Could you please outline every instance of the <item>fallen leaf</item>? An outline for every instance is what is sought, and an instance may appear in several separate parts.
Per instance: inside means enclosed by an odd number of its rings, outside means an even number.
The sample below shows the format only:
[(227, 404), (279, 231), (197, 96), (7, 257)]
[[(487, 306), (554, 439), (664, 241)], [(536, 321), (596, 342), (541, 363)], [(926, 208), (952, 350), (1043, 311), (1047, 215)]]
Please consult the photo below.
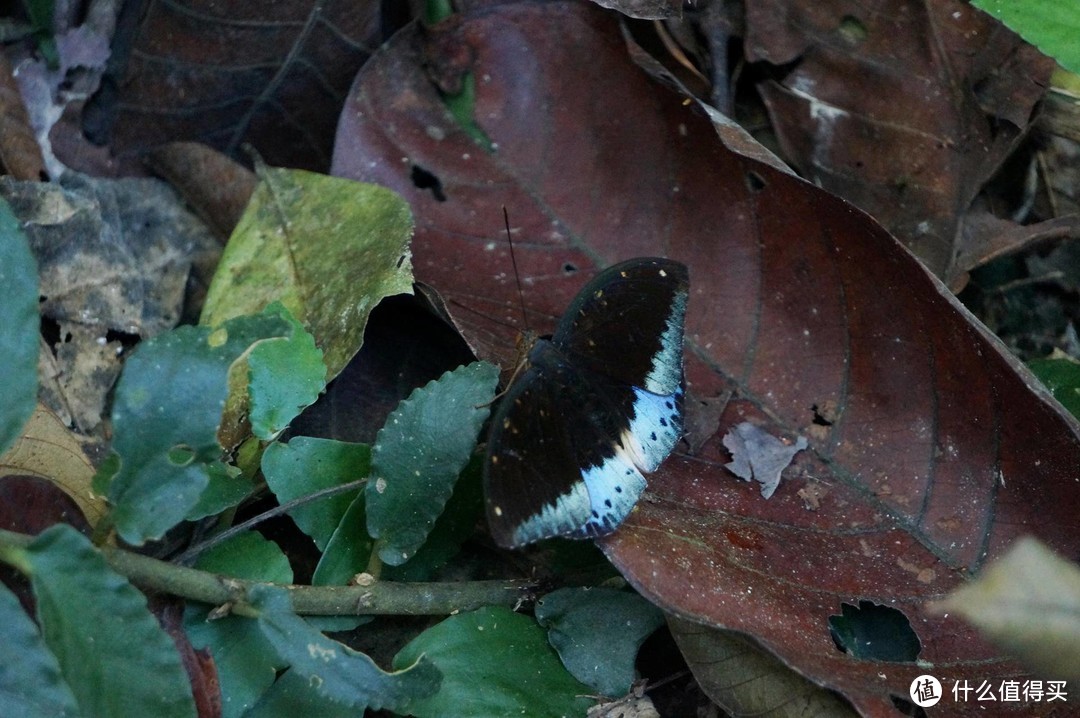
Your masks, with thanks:
[(1018, 539), (1005, 554), (992, 563), (971, 582), (956, 589), (943, 600), (933, 603), (928, 610), (938, 614), (956, 614), (977, 627), (986, 637), (1023, 661), (1042, 677), (1080, 681), (1080, 567), (1056, 554), (1044, 544), (1031, 537)]
[(733, 427), (724, 437), (722, 443), (732, 453), (732, 461), (724, 466), (737, 476), (747, 481), (755, 480), (762, 484), (761, 493), (766, 500), (771, 497), (779, 485), (782, 471), (789, 466), (796, 453), (807, 448), (808, 444), (806, 438), (801, 436), (793, 443), (789, 444), (748, 422), (743, 422)]
[(383, 4), (370, 0), (332, 0), (315, 4), (295, 1), (261, 5), (233, 0), (202, 6), (196, 14), (189, 8), (159, 1), (149, 1), (140, 13), (131, 13), (136, 22), (120, 23), (112, 46), (118, 49), (102, 89), (87, 105), (83, 115), (84, 130), (98, 143), (108, 142), (114, 154), (129, 164), (145, 151), (166, 142), (180, 140), (200, 141), (235, 157), (244, 142), (257, 146), (268, 164), (316, 170), (327, 166), (337, 113), (357, 69), (383, 40), (381, 22), (393, 23), (395, 14), (383, 15)]
[[(509, 365), (521, 314), (502, 227), (501, 206), (508, 206), (529, 326), (549, 332), (580, 286), (602, 266), (635, 256), (666, 255), (689, 265), (686, 373), (690, 398), (734, 391), (712, 437), (694, 457), (677, 452), (655, 475), (634, 513), (601, 546), (634, 587), (660, 606), (697, 622), (747, 633), (809, 679), (843, 693), (865, 715), (895, 715), (893, 696), (906, 697), (919, 664), (859, 661), (836, 650), (827, 626), (842, 604), (884, 598), (909, 619), (940, 680), (1016, 677), (1023, 671), (966, 628), (923, 614), (924, 602), (944, 595), (1022, 533), (1033, 533), (1067, 555), (1080, 553), (1075, 521), (1080, 509), (1080, 428), (1022, 367), (892, 236), (853, 206), (795, 177), (726, 149), (707, 117), (633, 66), (613, 16), (577, 3), (508, 3), (460, 18), (454, 42), (441, 45), (451, 57), (467, 54), (477, 90), (473, 117), (495, 149), (483, 150), (450, 116), (423, 65), (434, 61), (419, 30), (401, 32), (362, 69), (340, 122), (334, 167), (339, 174), (391, 186), (409, 200), (416, 217), (414, 260), (417, 276), (443, 293), (456, 322), (479, 355)], [(777, 436), (813, 435), (799, 461), (803, 472), (781, 484), (768, 502), (749, 484), (729, 480), (721, 438), (730, 427), (746, 420)], [(817, 511), (807, 511), (799, 492), (809, 481), (825, 482), (830, 492)], [(935, 572), (927, 583), (897, 561)], [(415, 167), (439, 182), (417, 185)], [(956, 715), (978, 711), (974, 701)]]
[[(90, 526), (94, 526), (105, 513), (106, 501), (91, 491), (91, 481), (95, 470), (84, 453), (80, 442), (69, 428), (44, 406), (39, 404), (25, 427), (22, 435), (7, 452), (0, 456), (0, 474), (14, 474), (31, 476), (46, 480), (63, 490), (78, 507)], [(45, 526), (38, 525), (37, 531)]]
[(958, 0), (902, 0), (878, 9), (849, 0), (806, 3), (793, 0), (755, 0), (746, 4), (745, 54), (748, 60), (792, 68), (779, 79), (759, 86), (785, 156), (809, 180), (845, 198), (874, 216), (940, 277), (950, 284), (973, 266), (969, 261), (980, 256), (966, 244), (981, 241), (965, 223), (974, 198), (1025, 134), (1035, 105), (1044, 94), (1054, 63), (989, 16)]

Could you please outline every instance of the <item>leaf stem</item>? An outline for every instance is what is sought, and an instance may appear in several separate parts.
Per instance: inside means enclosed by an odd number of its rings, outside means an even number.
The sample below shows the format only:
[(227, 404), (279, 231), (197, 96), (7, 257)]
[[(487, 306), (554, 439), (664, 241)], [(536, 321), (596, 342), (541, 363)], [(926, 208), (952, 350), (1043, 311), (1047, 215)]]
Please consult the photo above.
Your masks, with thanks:
[(190, 564), (198, 555), (238, 534), (243, 532), (266, 520), (318, 500), (344, 493), (361, 488), (368, 480), (364, 478), (343, 484), (329, 487), (310, 493), (287, 502), (231, 527), (189, 548), (175, 560), (181, 564)]
[[(369, 586), (322, 586), (288, 585), (294, 611), (303, 615), (446, 615), (490, 605), (516, 606), (519, 602), (530, 600), (538, 588), (537, 581), (520, 579), (434, 583), (377, 581)], [(231, 578), (175, 564), (114, 547), (102, 547), (100, 551), (113, 569), (142, 589), (165, 593), (213, 605), (232, 603), (246, 607), (248, 590), (263, 583)], [(0, 530), (0, 554), (16, 553), (30, 544), (33, 536)]]

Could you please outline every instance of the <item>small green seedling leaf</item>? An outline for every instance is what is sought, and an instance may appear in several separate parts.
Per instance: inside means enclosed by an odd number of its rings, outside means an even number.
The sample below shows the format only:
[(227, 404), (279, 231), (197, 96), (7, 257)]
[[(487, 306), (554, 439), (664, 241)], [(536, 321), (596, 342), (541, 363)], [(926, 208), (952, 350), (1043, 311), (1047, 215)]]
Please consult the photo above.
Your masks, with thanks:
[(193, 646), (198, 649), (209, 649), (214, 661), (222, 696), (222, 718), (240, 718), (274, 682), (277, 672), (288, 665), (278, 657), (254, 620), (233, 615), (209, 620), (210, 607), (189, 604), (185, 611), (183, 628)]
[(434, 694), (440, 685), (440, 673), (429, 660), (420, 656), (407, 667), (392, 673), (384, 672), (367, 656), (328, 638), (298, 617), (292, 610), (287, 591), (276, 587), (260, 585), (249, 590), (250, 605), (259, 612), (258, 625), (278, 656), (285, 662), (323, 697), (359, 709), (370, 708), (376, 710), (385, 708), (400, 713), (411, 713), (414, 702)]
[(548, 629), (548, 639), (572, 675), (603, 696), (615, 697), (627, 694), (634, 679), (634, 664), (639, 648), (646, 638), (665, 622), (660, 610), (637, 594), (608, 588), (564, 588), (546, 595), (536, 606), (536, 617), (540, 625)]
[(365, 494), (360, 491), (342, 517), (326, 545), (312, 578), (313, 585), (347, 585), (354, 576), (364, 571), (369, 564), (375, 543), (366, 531)]
[[(274, 682), (277, 672), (288, 664), (278, 658), (255, 621), (234, 614), (208, 621), (210, 607), (189, 605), (184, 616), (185, 630), (195, 648), (208, 648), (214, 659), (223, 698), (222, 718), (238, 718), (259, 699)], [(293, 573), (279, 547), (255, 532), (250, 530), (199, 555), (194, 568), (246, 580), (284, 583), (292, 583)]]
[(220, 513), (229, 508), (237, 505), (253, 493), (256, 487), (254, 482), (233, 465), (219, 462), (212, 462), (206, 466), (208, 483), (195, 505), (185, 516), (186, 520), (193, 521)]
[(249, 418), (254, 436), (266, 441), (276, 438), (303, 409), (314, 402), (325, 387), (326, 371), (322, 351), (317, 348), (313, 337), (280, 303), (273, 303), (266, 311), (278, 314), (292, 326), (292, 334), (259, 343), (253, 347), (248, 359), (249, 375), (250, 410)]
[[(318, 491), (361, 479), (368, 475), (371, 464), (371, 448), (366, 445), (309, 437), (295, 437), (288, 443), (275, 443), (266, 448), (262, 458), (262, 468), (267, 484), (282, 504)], [(299, 528), (312, 539), (320, 550), (324, 550), (349, 507), (361, 490), (354, 491), (325, 498), (293, 509), (289, 513)]]
[(200, 555), (195, 564), (198, 569), (225, 576), (286, 584), (293, 583), (293, 571), (286, 556), (277, 544), (267, 539), (255, 530), (249, 530), (234, 536), (210, 548)]
[(279, 318), (289, 327), (287, 332), (257, 340), (230, 368), (228, 379), (229, 391), (218, 436), (221, 445), (231, 450), (253, 435), (265, 441), (274, 440), (305, 407), (314, 403), (325, 386), (326, 369), (321, 352), (315, 345), (313, 338), (293, 316), (278, 302), (274, 302), (257, 316)]
[(4, 362), (4, 399), (0, 403), (0, 455), (4, 452), (19, 436), (35, 407), (37, 396), (37, 367), (40, 335), (39, 297), (37, 265), (31, 253), (29, 243), (8, 203), (0, 197), (0, 284), (3, 288), (3, 299), (0, 303), (0, 355)]
[(83, 715), (140, 718), (151, 715), (162, 718), (194, 718), (196, 712), (189, 681), (173, 642), (148, 610), (145, 597), (125, 579), (113, 571), (86, 538), (68, 525), (58, 524), (43, 531), (27, 548), (31, 583), (36, 600), (38, 619), (46, 642), (55, 656)]
[(372, 475), (366, 488), (368, 533), (379, 541), (378, 553), (384, 563), (395, 566), (406, 562), (423, 544), (450, 497), (459, 474), (473, 452), (480, 429), (487, 417), (498, 379), (498, 368), (489, 363), (478, 362), (459, 368), (416, 390), (395, 409), (378, 435), (372, 453)]
[(333, 701), (320, 695), (313, 686), (296, 671), (288, 670), (276, 680), (272, 686), (265, 692), (254, 707), (243, 718), (282, 718), (306, 716), (316, 716), (320, 718), (359, 718), (356, 708)]
[(234, 316), (257, 313), (277, 299), (314, 335), (317, 346), (323, 351), (329, 378), (335, 377), (360, 347), (368, 315), (383, 297), (412, 292), (412, 272), (408, 244), (412, 234), (412, 217), (407, 203), (390, 189), (309, 172), (262, 167), (259, 171), (260, 180), (245, 212), (229, 240), (208, 292), (200, 324), (215, 326)]
[(54, 716), (75, 718), (79, 713), (74, 696), (63, 677), (55, 656), (50, 652), (36, 626), (23, 609), (15, 595), (4, 585), (0, 583), (0, 626), (4, 627), (4, 638), (0, 643), (0, 702), (7, 718), (37, 718), (41, 716)]
[[(213, 331), (206, 327), (183, 326), (142, 343), (127, 361), (116, 390), (112, 418), (114, 431), (113, 450), (121, 462), (107, 486), (107, 495), (114, 508), (112, 516), (119, 535), (134, 546), (159, 537), (190, 513), (209, 482), (209, 465), (219, 461), (222, 449), (216, 438), (227, 393), (227, 378), (231, 365), (255, 342), (270, 336), (282, 336), (292, 331), (289, 323), (277, 316), (240, 317)], [(96, 477), (95, 486), (105, 483)]]
[(580, 716), (585, 714), (592, 701), (585, 697), (590, 691), (589, 687), (577, 681), (564, 669), (541, 629), (532, 619), (502, 607), (491, 607), (450, 617), (422, 633), (402, 649), (394, 659), (394, 666), (408, 665), (423, 656), (436, 665), (443, 675), (442, 687), (434, 695), (413, 704), (410, 709), (413, 715), (423, 718), (442, 716)]
[(483, 523), (484, 499), (482, 484), (483, 455), (474, 454), (454, 485), (453, 493), (442, 512), (438, 517), (427, 539), (416, 553), (406, 563), (399, 566), (384, 565), (381, 578), (393, 581), (413, 581), (420, 582), (432, 580), (435, 572), (459, 552), (463, 543), (475, 533), (477, 526)]
[(1045, 54), (1055, 59), (1061, 66), (1074, 73), (1080, 73), (1080, 44), (1076, 41), (1080, 34), (1080, 7), (1077, 3), (1058, 0), (1025, 0), (1021, 3), (1014, 0), (972, 0), (972, 4), (997, 19)]
[(1057, 352), (1047, 358), (1029, 361), (1028, 366), (1050, 391), (1053, 396), (1075, 417), (1080, 419), (1080, 362), (1065, 354)]

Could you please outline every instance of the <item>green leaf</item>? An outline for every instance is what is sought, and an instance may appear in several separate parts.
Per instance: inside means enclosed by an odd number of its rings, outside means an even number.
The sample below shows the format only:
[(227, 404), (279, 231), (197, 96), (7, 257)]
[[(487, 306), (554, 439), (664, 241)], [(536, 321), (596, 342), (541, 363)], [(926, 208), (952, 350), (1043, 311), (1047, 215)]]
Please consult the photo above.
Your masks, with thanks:
[(1075, 417), (1080, 418), (1080, 362), (1062, 353), (1043, 359), (1032, 360), (1028, 363), (1028, 367), (1043, 383), (1055, 398)]
[(1080, 34), (1080, 4), (1058, 0), (972, 0), (973, 5), (993, 16), (1045, 54), (1055, 59), (1061, 66), (1074, 73), (1080, 73), (1080, 43), (1076, 42)]
[(212, 547), (199, 556), (195, 565), (198, 569), (230, 577), (285, 584), (291, 584), (293, 580), (293, 571), (286, 556), (277, 544), (265, 538), (256, 531), (250, 530), (241, 533)]
[(443, 512), (439, 515), (427, 539), (412, 558), (401, 566), (384, 565), (381, 578), (394, 581), (428, 581), (433, 579), (435, 572), (459, 552), (462, 544), (475, 533), (477, 526), (483, 523), (484, 499), (482, 480), (483, 455), (474, 454), (460, 476)]
[(389, 416), (373, 447), (371, 481), (366, 486), (368, 533), (379, 541), (378, 553), (383, 562), (392, 566), (404, 563), (421, 547), (451, 495), (458, 476), (474, 449), (480, 428), (487, 417), (498, 379), (498, 368), (488, 362), (476, 362), (452, 371), (416, 390)]
[(37, 604), (37, 615), (46, 642), (55, 656), (84, 716), (116, 718), (154, 716), (158, 718), (194, 717), (196, 713), (189, 681), (171, 638), (163, 630), (147, 608), (145, 596), (112, 570), (88, 540), (68, 525), (58, 524), (43, 531), (26, 549), (31, 567), (30, 579)]
[(248, 358), (250, 402), (249, 416), (253, 435), (266, 441), (276, 438), (303, 409), (314, 402), (325, 387), (326, 371), (322, 353), (316, 346), (314, 339), (292, 315), (279, 303), (273, 303), (266, 311), (278, 314), (292, 325), (294, 331), (290, 335), (255, 344)]
[[(368, 475), (371, 462), (371, 449), (368, 445), (305, 437), (296, 437), (287, 444), (275, 443), (268, 446), (262, 457), (262, 468), (267, 484), (282, 504), (318, 491), (361, 479)], [(311, 537), (320, 550), (324, 550), (333, 533), (356, 496), (361, 492), (355, 491), (328, 497), (291, 510), (289, 514), (304, 533)]]
[(208, 292), (200, 324), (216, 326), (231, 317), (258, 312), (277, 299), (314, 335), (316, 344), (323, 351), (329, 378), (335, 377), (360, 347), (368, 315), (383, 297), (412, 292), (412, 273), (408, 244), (412, 234), (412, 217), (407, 202), (387, 188), (304, 171), (261, 168), (259, 184), (229, 241)]
[(0, 455), (17, 439), (35, 407), (38, 387), (37, 372), (40, 318), (38, 309), (39, 299), (39, 285), (37, 267), (27, 239), (7, 202), (0, 197), (0, 284), (3, 288), (3, 299), (0, 303), (0, 355), (4, 362), (4, 399), (0, 403)]
[(662, 611), (637, 594), (608, 588), (564, 588), (548, 594), (537, 604), (535, 614), (540, 625), (548, 629), (548, 638), (570, 673), (603, 696), (615, 697), (627, 694), (635, 677), (634, 664), (639, 648), (646, 638), (665, 623)]
[(312, 577), (312, 585), (346, 585), (357, 574), (365, 570), (369, 563), (374, 546), (374, 540), (366, 533), (365, 496), (361, 491), (342, 517), (328, 542)]
[(200, 495), (196, 505), (183, 517), (190, 522), (220, 513), (226, 509), (237, 505), (254, 492), (255, 484), (251, 479), (243, 475), (237, 467), (219, 462), (213, 462), (207, 465), (208, 484)]
[(442, 716), (584, 716), (592, 701), (585, 697), (590, 691), (589, 687), (577, 681), (564, 669), (542, 630), (532, 619), (501, 607), (492, 607), (450, 617), (422, 633), (402, 649), (394, 659), (394, 666), (408, 665), (422, 656), (430, 660), (444, 674), (441, 688), (432, 696), (414, 703), (410, 708), (413, 715), (423, 718)]
[(311, 685), (319, 695), (355, 708), (388, 709), (401, 713), (411, 712), (414, 701), (432, 695), (439, 688), (440, 672), (425, 658), (419, 657), (408, 667), (393, 673), (384, 672), (368, 657), (326, 637), (293, 613), (287, 591), (276, 587), (259, 585), (248, 591), (251, 604), (259, 613), (258, 624), (277, 654)]
[(258, 339), (289, 333), (291, 326), (278, 316), (239, 318), (214, 331), (204, 327), (184, 326), (146, 341), (128, 359), (117, 386), (112, 415), (114, 433), (113, 448), (121, 463), (108, 485), (107, 496), (114, 507), (113, 520), (122, 539), (136, 546), (161, 536), (193, 510), (209, 481), (210, 465), (220, 460), (221, 448), (216, 437), (227, 392), (227, 377), (231, 365)]
[(16, 596), (4, 585), (0, 583), (0, 624), (3, 628), (3, 638), (0, 642), (0, 703), (7, 718), (37, 718), (41, 716), (74, 717), (79, 715), (75, 699), (63, 677), (55, 656), (49, 651), (36, 626), (23, 610)]
[(359, 718), (356, 708), (335, 702), (322, 696), (297, 671), (289, 670), (284, 673), (263, 695), (255, 706), (246, 714), (244, 718), (297, 718), (301, 716), (318, 716), (318, 718)]
[(277, 672), (288, 665), (279, 658), (254, 620), (232, 615), (208, 621), (209, 607), (189, 605), (185, 611), (184, 620), (185, 631), (193, 646), (199, 649), (209, 649), (214, 660), (222, 695), (222, 718), (238, 718), (245, 713), (274, 682)]

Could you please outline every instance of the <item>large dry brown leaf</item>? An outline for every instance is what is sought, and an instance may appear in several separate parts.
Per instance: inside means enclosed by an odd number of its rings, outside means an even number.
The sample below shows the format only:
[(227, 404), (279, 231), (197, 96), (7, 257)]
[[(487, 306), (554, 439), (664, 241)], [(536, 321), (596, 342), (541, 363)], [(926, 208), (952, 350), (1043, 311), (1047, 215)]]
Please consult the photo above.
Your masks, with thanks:
[(131, 157), (170, 140), (197, 140), (233, 155), (244, 142), (254, 145), (269, 164), (312, 169), (326, 169), (338, 110), (355, 72), (380, 42), (380, 3), (374, 0), (297, 0), (271, 3), (221, 2), (169, 2), (127, 3), (113, 43), (114, 73), (104, 78), (102, 89), (85, 109), (84, 128), (99, 142), (108, 141), (115, 156)]
[(998, 238), (973, 234), (965, 225), (972, 202), (1027, 130), (1035, 104), (1044, 94), (1054, 63), (989, 16), (958, 0), (905, 0), (885, 2), (770, 0), (747, 1), (745, 48), (747, 59), (792, 67), (780, 82), (768, 82), (760, 88), (785, 155), (805, 177), (856, 204), (879, 220), (948, 283), (976, 265), (983, 256), (975, 246)]
[[(476, 122), (497, 149), (489, 154), (472, 142), (446, 112), (422, 64), (442, 62), (419, 30), (399, 34), (360, 73), (340, 124), (334, 166), (336, 173), (389, 185), (409, 198), (416, 216), (416, 275), (446, 294), (467, 337), (484, 357), (511, 357), (518, 298), (500, 225), (502, 204), (509, 208), (531, 325), (545, 331), (597, 267), (631, 256), (663, 253), (689, 264), (692, 290), (686, 330), (688, 391), (701, 400), (735, 390), (710, 440), (697, 455), (677, 454), (654, 476), (637, 510), (603, 546), (612, 560), (640, 591), (671, 612), (710, 625), (746, 631), (812, 680), (842, 691), (866, 715), (895, 715), (891, 696), (906, 697), (910, 682), (925, 666), (854, 659), (834, 648), (827, 618), (864, 599), (889, 604), (907, 615), (923, 644), (921, 654), (941, 680), (1018, 677), (1023, 670), (998, 654), (959, 621), (924, 614), (925, 601), (943, 596), (1023, 532), (1034, 533), (1068, 556), (1080, 553), (1075, 521), (1080, 503), (1080, 435), (1075, 424), (911, 256), (865, 214), (805, 182), (723, 148), (707, 119), (630, 64), (614, 17), (583, 4), (510, 3), (462, 17), (435, 44), (452, 62), (466, 57), (476, 78)], [(727, 472), (720, 438), (730, 426), (748, 419), (776, 435), (811, 439), (771, 500)], [(979, 710), (975, 702), (957, 706), (957, 715)]]

